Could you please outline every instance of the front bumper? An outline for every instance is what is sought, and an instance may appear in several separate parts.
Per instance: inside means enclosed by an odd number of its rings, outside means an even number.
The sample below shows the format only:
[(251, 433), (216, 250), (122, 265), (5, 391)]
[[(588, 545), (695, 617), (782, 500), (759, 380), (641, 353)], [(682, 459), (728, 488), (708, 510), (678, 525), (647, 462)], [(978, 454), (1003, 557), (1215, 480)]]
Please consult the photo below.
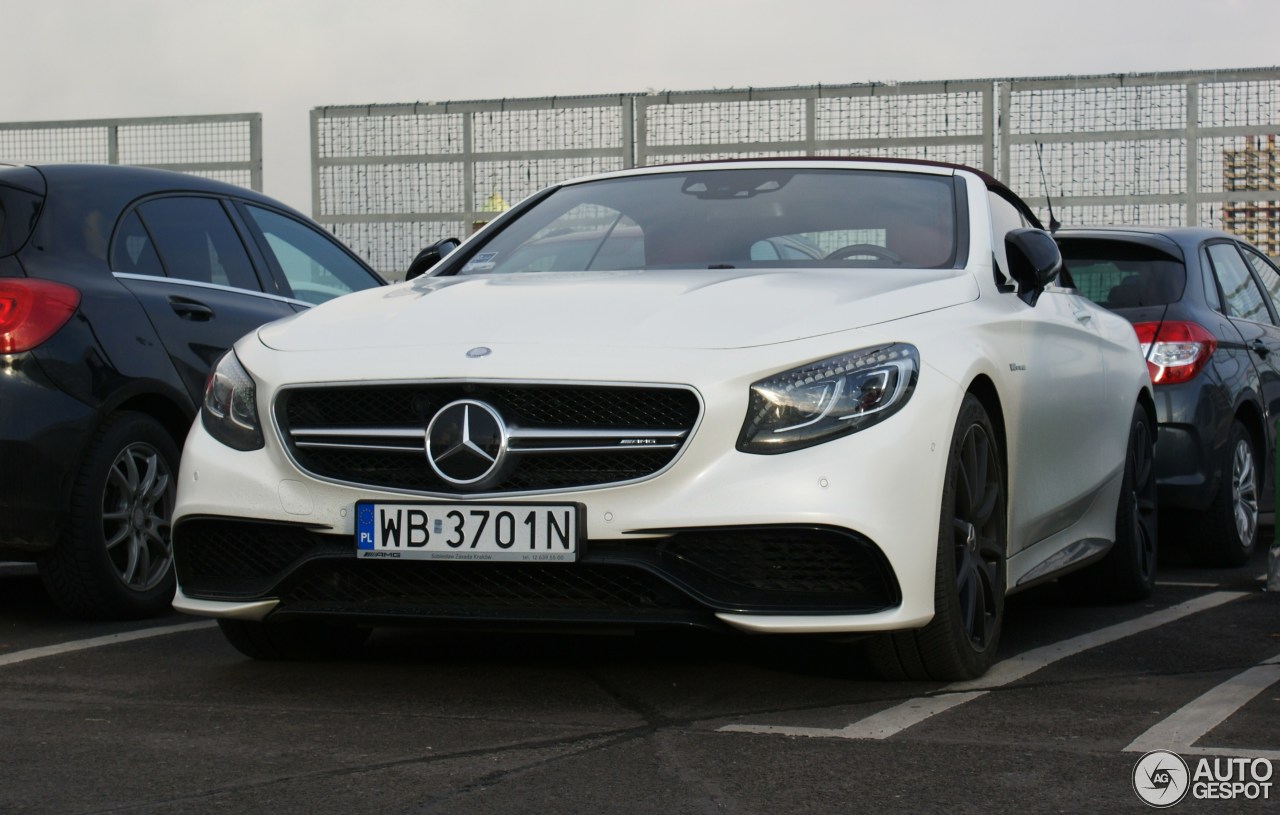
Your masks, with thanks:
[[(239, 453), (217, 442), (196, 422), (184, 448), (173, 531), (179, 590), (174, 607), (189, 613), (266, 620), (308, 615), (376, 625), (442, 621), (698, 625), (768, 632), (837, 633), (919, 628), (932, 618), (942, 487), (954, 420), (963, 392), (948, 378), (929, 371), (901, 411), (877, 426), (809, 448), (770, 456), (741, 453), (735, 447), (744, 416), (750, 375), (699, 386), (704, 415), (677, 459), (653, 477), (611, 485), (521, 494), (521, 502), (568, 502), (580, 505), (580, 556), (576, 562), (519, 564), (358, 559), (355, 550), (356, 501), (499, 501), (501, 495), (450, 496), (359, 486), (300, 472), (271, 427), (265, 449)], [(259, 387), (259, 415), (273, 416), (270, 389)]]
[(874, 543), (856, 534), (836, 528), (775, 526), (688, 530), (660, 538), (584, 541), (574, 563), (505, 563), (357, 560), (352, 538), (293, 525), (201, 517), (185, 519), (174, 532), (183, 595), (178, 608), (199, 613), (203, 607), (191, 601), (216, 602), (282, 616), (335, 617), (371, 624), (382, 622), (469, 621), (715, 627), (740, 615), (869, 615), (888, 611), (900, 604), (900, 590), (886, 560)]

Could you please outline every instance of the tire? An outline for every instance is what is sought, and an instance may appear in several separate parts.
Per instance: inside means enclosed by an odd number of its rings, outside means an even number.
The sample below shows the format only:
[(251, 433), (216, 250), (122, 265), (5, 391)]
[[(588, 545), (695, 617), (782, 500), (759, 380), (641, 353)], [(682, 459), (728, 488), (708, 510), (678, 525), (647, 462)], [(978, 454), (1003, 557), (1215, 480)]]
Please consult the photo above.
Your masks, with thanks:
[(57, 606), (68, 615), (90, 619), (135, 619), (155, 615), (171, 607), (175, 586), (170, 529), (174, 507), (179, 450), (174, 440), (158, 422), (141, 413), (123, 412), (109, 418), (90, 445), (72, 490), (69, 517), (65, 530), (52, 551), (38, 564), (43, 583)]
[(257, 660), (305, 660), (342, 658), (354, 656), (371, 633), (370, 629), (331, 625), (326, 623), (306, 621), (278, 622), (219, 619), (218, 624), (228, 642), (244, 655)]
[(1158, 552), (1158, 512), (1154, 458), (1154, 435), (1150, 418), (1139, 404), (1135, 409), (1130, 428), (1120, 494), (1117, 505), (1115, 539), (1112, 548), (1101, 561), (1063, 578), (1061, 584), (1076, 601), (1112, 603), (1132, 602), (1150, 597), (1154, 587)]
[(973, 395), (966, 395), (958, 417), (949, 453), (941, 505), (934, 589), (934, 617), (924, 628), (878, 636), (868, 641), (867, 650), (872, 665), (884, 678), (946, 681), (972, 679), (984, 674), (994, 662), (1003, 622), (1007, 566), (1006, 490), (998, 441), (985, 409)]
[(1252, 437), (1246, 428), (1238, 419), (1232, 425), (1222, 480), (1210, 506), (1193, 524), (1191, 544), (1196, 559), (1205, 565), (1225, 567), (1237, 567), (1248, 563), (1256, 548), (1259, 532), (1258, 502), (1261, 486), (1256, 452)]

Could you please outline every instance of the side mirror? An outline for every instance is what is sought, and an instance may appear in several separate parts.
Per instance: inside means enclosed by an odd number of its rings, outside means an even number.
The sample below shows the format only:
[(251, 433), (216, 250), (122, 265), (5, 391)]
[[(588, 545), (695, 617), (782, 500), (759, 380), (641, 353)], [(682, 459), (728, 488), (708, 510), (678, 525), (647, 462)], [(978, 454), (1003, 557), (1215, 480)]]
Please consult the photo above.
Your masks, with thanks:
[(1031, 306), (1035, 305), (1041, 292), (1058, 277), (1063, 268), (1063, 261), (1059, 248), (1050, 234), (1043, 230), (1031, 228), (1019, 228), (1011, 231), (1004, 236), (1011, 277), (1018, 283), (1018, 297)]
[(420, 251), (410, 264), (405, 275), (405, 280), (411, 280), (423, 274), (460, 245), (460, 240), (453, 238), (446, 238), (429, 245)]

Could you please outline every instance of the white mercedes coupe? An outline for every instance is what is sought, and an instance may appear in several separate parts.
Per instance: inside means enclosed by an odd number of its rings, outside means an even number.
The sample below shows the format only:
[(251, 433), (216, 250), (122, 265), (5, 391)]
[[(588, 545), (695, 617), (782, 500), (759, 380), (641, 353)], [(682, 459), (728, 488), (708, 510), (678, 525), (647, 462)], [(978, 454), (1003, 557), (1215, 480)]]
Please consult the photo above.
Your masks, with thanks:
[(570, 181), (535, 194), (462, 243), (445, 240), (424, 250), (405, 283), (346, 296), (246, 335), (217, 364), (182, 458), (173, 532), (178, 610), (217, 618), (230, 643), (255, 658), (300, 658), (352, 650), (377, 625), (688, 626), (756, 633), (854, 635), (884, 677), (945, 680), (977, 677), (995, 660), (1007, 594), (1059, 577), (1070, 589), (1108, 602), (1146, 597), (1153, 585), (1157, 539), (1152, 448), (1155, 423), (1149, 376), (1132, 326), (1073, 292), (1056, 246), (1026, 205), (998, 181), (974, 169), (937, 163), (867, 159), (778, 159), (649, 167)]

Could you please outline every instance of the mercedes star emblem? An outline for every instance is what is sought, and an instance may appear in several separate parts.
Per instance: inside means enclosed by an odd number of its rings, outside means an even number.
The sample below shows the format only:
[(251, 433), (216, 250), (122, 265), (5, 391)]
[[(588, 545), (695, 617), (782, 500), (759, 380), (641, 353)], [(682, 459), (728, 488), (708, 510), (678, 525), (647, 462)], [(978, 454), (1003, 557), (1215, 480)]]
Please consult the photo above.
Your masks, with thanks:
[(449, 483), (458, 486), (483, 486), (499, 472), (507, 452), (508, 436), (505, 424), (495, 409), (485, 403), (473, 400), (464, 399), (452, 402), (439, 410), (426, 428), (426, 455), (433, 470)]

